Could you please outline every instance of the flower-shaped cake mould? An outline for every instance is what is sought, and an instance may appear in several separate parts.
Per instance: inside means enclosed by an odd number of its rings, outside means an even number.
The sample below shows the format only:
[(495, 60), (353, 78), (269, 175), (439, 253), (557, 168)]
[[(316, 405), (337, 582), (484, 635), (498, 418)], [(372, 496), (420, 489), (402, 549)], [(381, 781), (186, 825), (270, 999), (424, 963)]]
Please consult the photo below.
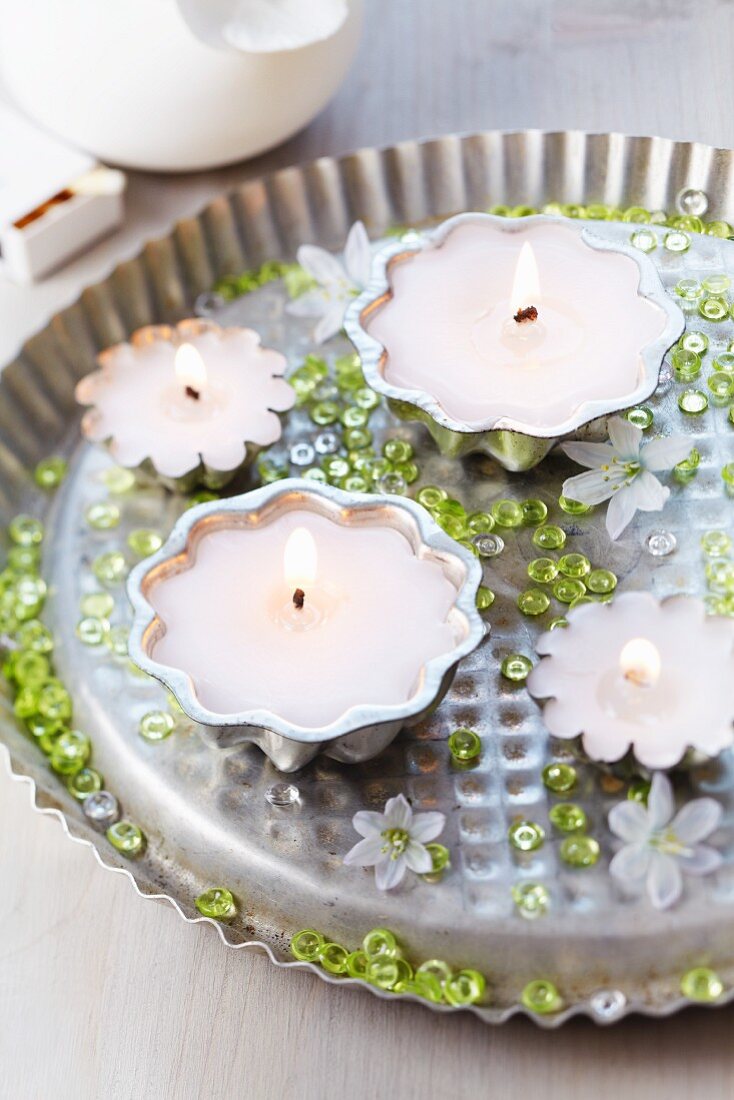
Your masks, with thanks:
[[(483, 575), (478, 560), (443, 532), (420, 506), (406, 498), (348, 493), (333, 487), (297, 479), (276, 482), (241, 496), (206, 503), (189, 510), (181, 517), (161, 550), (135, 567), (128, 580), (128, 594), (135, 611), (128, 650), (134, 663), (169, 688), (187, 715), (200, 724), (205, 738), (222, 747), (247, 742), (256, 743), (282, 772), (298, 770), (320, 752), (345, 763), (364, 761), (384, 750), (404, 725), (419, 722), (434, 710), (448, 689), (461, 659), (478, 647), (487, 629), (476, 608), (476, 594)], [(364, 704), (357, 699), (333, 720), (318, 728), (300, 725), (263, 705), (232, 713), (219, 714), (202, 703), (189, 671), (157, 661), (154, 650), (167, 629), (154, 607), (154, 587), (194, 566), (199, 543), (211, 532), (223, 529), (254, 529), (278, 520), (293, 510), (306, 510), (348, 529), (390, 528), (404, 537), (414, 558), (436, 565), (455, 593), (445, 621), (454, 640), (450, 648), (415, 666), (415, 685), (410, 697), (400, 702)], [(385, 608), (384, 644), (363, 659), (385, 662), (395, 658), (391, 650), (391, 626), (403, 612), (398, 605)], [(329, 693), (330, 669), (326, 663), (323, 684), (314, 686), (317, 692)], [(360, 622), (354, 622), (355, 637)]]
[[(594, 436), (593, 422), (646, 400), (657, 387), (662, 358), (684, 330), (683, 314), (666, 292), (652, 259), (628, 243), (563, 219), (540, 215), (517, 219), (479, 213), (458, 214), (414, 241), (395, 240), (374, 255), (370, 283), (346, 310), (344, 328), (360, 356), (367, 384), (386, 397), (392, 409), (401, 419), (422, 421), (444, 454), (455, 457), (478, 451), (489, 454), (510, 471), (526, 470), (537, 464), (558, 440), (567, 436)], [(640, 347), (625, 347), (624, 325), (603, 335), (602, 344), (614, 339), (620, 357), (633, 354), (639, 362), (636, 384), (617, 396), (586, 394), (579, 402), (573, 393), (558, 392), (554, 399), (558, 408), (549, 419), (540, 424), (516, 410), (510, 414), (500, 398), (482, 421), (469, 423), (445, 407), (447, 402), (419, 383), (421, 356), (404, 358), (403, 367), (413, 377), (408, 383), (396, 382), (390, 379), (390, 350), (370, 331), (382, 310), (392, 310), (393, 330), (410, 330), (406, 311), (410, 307), (393, 284), (397, 269), (422, 253), (438, 253), (444, 265), (438, 266), (429, 289), (422, 288), (432, 299), (422, 303), (424, 316), (442, 318), (447, 287), (456, 258), (451, 255), (453, 233), (468, 226), (495, 234), (525, 236), (537, 228), (558, 227), (578, 251), (577, 264), (584, 265), (584, 249), (591, 250), (588, 275), (577, 280), (584, 289), (584, 307), (603, 319), (608, 289), (620, 272), (610, 272), (608, 284), (595, 252), (618, 253), (635, 262), (640, 276), (636, 290), (630, 289), (628, 319), (643, 299), (660, 308), (660, 324), (657, 332)], [(456, 354), (452, 326), (430, 323), (426, 337), (433, 351), (445, 340), (447, 362)], [(491, 264), (491, 247), (487, 248), (486, 264)], [(479, 352), (465, 349), (463, 353), (474, 356)]]

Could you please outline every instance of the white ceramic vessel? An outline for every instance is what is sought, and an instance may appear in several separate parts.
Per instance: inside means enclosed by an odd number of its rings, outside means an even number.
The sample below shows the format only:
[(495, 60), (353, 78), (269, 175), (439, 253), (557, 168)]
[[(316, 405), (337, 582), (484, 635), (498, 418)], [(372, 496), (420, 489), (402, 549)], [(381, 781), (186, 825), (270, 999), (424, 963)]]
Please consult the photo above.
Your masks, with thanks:
[(346, 75), (358, 43), (362, 21), (363, 0), (349, 0), (349, 15), (334, 36), (297, 49), (259, 54), (213, 48), (196, 38), (184, 21), (174, 0), (63, 0), (30, 0), (21, 6), (13, 0), (1, 0), (0, 75), (18, 105), (43, 126), (107, 162), (145, 170), (184, 171), (216, 167), (256, 155), (284, 141), (308, 123), (324, 107)]

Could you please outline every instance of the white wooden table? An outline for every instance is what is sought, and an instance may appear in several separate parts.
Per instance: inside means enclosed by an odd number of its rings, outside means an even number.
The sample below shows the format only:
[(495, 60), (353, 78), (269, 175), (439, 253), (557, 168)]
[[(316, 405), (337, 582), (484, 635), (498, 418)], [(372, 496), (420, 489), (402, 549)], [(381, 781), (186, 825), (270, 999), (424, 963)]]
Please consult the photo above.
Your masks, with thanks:
[[(55, 821), (31, 813), (27, 788), (0, 775), (0, 1096), (22, 1100), (130, 1100), (245, 1097), (249, 1100), (477, 1096), (565, 1098), (704, 1097), (709, 1100), (734, 1097), (731, 1063), (731, 1011), (691, 1011), (667, 1021), (630, 1020), (608, 1031), (580, 1021), (546, 1034), (521, 1019), (494, 1031), (467, 1017), (439, 1017), (418, 1006), (385, 1004), (365, 993), (329, 988), (310, 976), (276, 970), (263, 956), (226, 951), (211, 928), (186, 926), (170, 908), (138, 899), (125, 878), (101, 871), (87, 848), (68, 841)], [(619, 0), (368, 0), (369, 17), (363, 47), (348, 83), (320, 119), (291, 143), (251, 164), (191, 177), (131, 176), (127, 224), (120, 233), (31, 291), (0, 283), (0, 362), (6, 361), (24, 337), (142, 242), (245, 176), (301, 159), (445, 131), (501, 127), (612, 129), (734, 145), (731, 58), (734, 45), (734, 12), (726, 1), (691, 0), (695, 22), (668, 21), (630, 34), (603, 22), (604, 11), (629, 21)], [(549, 11), (552, 7), (565, 36), (550, 34)], [(684, 7), (678, 0), (666, 0), (671, 11)]]

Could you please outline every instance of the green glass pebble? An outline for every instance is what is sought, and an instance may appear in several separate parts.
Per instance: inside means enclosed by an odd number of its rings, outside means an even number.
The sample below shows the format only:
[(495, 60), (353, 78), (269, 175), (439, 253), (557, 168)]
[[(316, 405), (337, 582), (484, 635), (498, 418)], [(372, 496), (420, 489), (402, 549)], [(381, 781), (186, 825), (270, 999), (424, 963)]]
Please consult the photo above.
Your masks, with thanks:
[(13, 652), (12, 674), (15, 680), (20, 686), (34, 688), (40, 687), (50, 676), (50, 663), (46, 656), (33, 650)]
[[(200, 504), (213, 502), (221, 498), (218, 493), (208, 490), (201, 490), (190, 495), (187, 499), (185, 510), (195, 507)], [(272, 475), (263, 480), (273, 481), (289, 476), (287, 466), (272, 464)]]
[(521, 995), (522, 1004), (530, 1011), (540, 1015), (548, 1015), (559, 1011), (563, 1006), (563, 1001), (555, 985), (550, 981), (543, 979), (539, 979), (530, 982), (524, 988)]
[(513, 822), (508, 831), (508, 839), (511, 845), (518, 850), (525, 852), (539, 849), (543, 845), (545, 838), (545, 831), (540, 824), (526, 820)]
[(363, 939), (362, 948), (369, 959), (373, 959), (379, 956), (393, 956), (398, 953), (398, 947), (396, 939), (393, 933), (389, 929), (379, 927), (369, 931)]
[(314, 423), (320, 426), (325, 426), (333, 424), (339, 420), (340, 414), (340, 407), (336, 402), (329, 400), (315, 402), (309, 409), (309, 416)]
[(350, 452), (357, 452), (368, 447), (372, 444), (373, 438), (372, 432), (368, 429), (363, 427), (346, 428), (343, 432), (342, 441), (345, 447)]
[(674, 475), (677, 480), (683, 483), (690, 481), (695, 475), (700, 464), (701, 456), (697, 449), (693, 448), (687, 458), (683, 460), (674, 467)]
[(233, 894), (228, 889), (221, 887), (215, 887), (204, 892), (195, 899), (196, 909), (205, 917), (217, 920), (228, 920), (236, 914), (236, 904)]
[(562, 548), (566, 541), (566, 535), (562, 528), (555, 525), (544, 525), (539, 527), (533, 532), (532, 541), (535, 546), (541, 549), (548, 550), (554, 550)]
[(593, 866), (599, 858), (600, 850), (598, 842), (592, 837), (582, 835), (567, 837), (562, 843), (559, 850), (560, 859), (571, 866), (582, 868)]
[(424, 973), (416, 972), (413, 986), (413, 990), (416, 994), (433, 1003), (441, 1003), (443, 1000), (443, 986), (441, 981), (437, 978), (435, 974), (428, 972)]
[(557, 794), (567, 793), (574, 789), (578, 778), (576, 770), (573, 766), (562, 762), (552, 762), (544, 767), (542, 775), (543, 782), (546, 788)]
[(714, 558), (726, 557), (730, 552), (732, 548), (732, 539), (725, 531), (719, 530), (712, 530), (704, 533), (701, 537), (700, 542), (702, 550), (707, 557)]
[(678, 345), (685, 350), (692, 351), (701, 356), (705, 354), (709, 346), (709, 337), (704, 333), (696, 330), (692, 330), (685, 333)]
[(734, 405), (729, 409), (728, 418), (729, 422), (734, 426)]
[(409, 441), (397, 438), (387, 439), (383, 446), (382, 451), (385, 458), (392, 462), (401, 462), (409, 460), (413, 457), (413, 448)]
[(709, 403), (707, 395), (703, 391), (694, 389), (688, 389), (679, 395), (678, 400), (678, 405), (681, 411), (689, 415), (697, 415), (703, 413), (707, 408)]
[(369, 410), (357, 406), (349, 405), (342, 412), (340, 418), (341, 422), (345, 428), (352, 429), (361, 429), (365, 428), (369, 420), (370, 415)]
[(369, 463), (369, 475), (374, 482), (380, 482), (385, 475), (394, 473), (391, 463), (387, 459), (376, 457)]
[(511, 681), (517, 683), (522, 682), (526, 679), (533, 667), (533, 663), (530, 658), (521, 654), (513, 653), (504, 658), (501, 665), (501, 672), (502, 676)]
[(685, 232), (678, 230), (672, 230), (665, 234), (663, 240), (663, 245), (666, 250), (673, 253), (685, 253), (690, 247), (690, 238)]
[(343, 478), (339, 483), (341, 488), (349, 492), (367, 492), (371, 490), (372, 486), (372, 482), (362, 475), (355, 473)]
[(723, 372), (713, 372), (707, 379), (707, 385), (709, 389), (716, 398), (722, 401), (727, 401), (730, 397), (734, 396), (734, 375)]
[(679, 281), (674, 288), (676, 295), (686, 301), (690, 302), (698, 300), (704, 293), (703, 288), (697, 280), (690, 278), (684, 278)]
[(81, 802), (89, 795), (97, 792), (103, 789), (103, 779), (99, 772), (90, 767), (82, 767), (79, 771), (69, 776), (66, 782), (67, 788), (74, 798)]
[(175, 720), (169, 712), (160, 710), (148, 711), (139, 721), (139, 734), (146, 740), (150, 742), (158, 742), (168, 737), (175, 728)]
[(507, 528), (514, 528), (523, 525), (523, 510), (522, 505), (515, 501), (507, 499), (502, 499), (497, 501), (492, 505), (491, 512), (492, 517), (496, 525)]
[(447, 1002), (452, 1005), (459, 1006), (479, 1003), (483, 999), (486, 989), (486, 981), (483, 975), (475, 970), (465, 969), (454, 973), (446, 982), (444, 986), (444, 995)]
[(455, 730), (448, 738), (448, 747), (451, 755), (456, 761), (465, 762), (474, 760), (481, 754), (481, 739), (477, 733), (471, 729), (462, 727)]
[(671, 352), (670, 358), (674, 371), (676, 380), (682, 382), (689, 382), (695, 380), (701, 372), (701, 360), (700, 356), (697, 352), (679, 346)]
[(724, 273), (717, 273), (704, 278), (702, 285), (705, 291), (713, 295), (723, 295), (731, 286), (732, 282), (731, 277)]
[(379, 395), (375, 391), (368, 387), (361, 387), (354, 392), (352, 400), (356, 406), (371, 411), (379, 406), (381, 399)]
[(587, 815), (581, 807), (573, 803), (561, 802), (551, 807), (549, 811), (549, 819), (556, 828), (565, 833), (573, 833), (583, 831), (587, 826)]
[(76, 626), (76, 634), (80, 641), (86, 646), (93, 647), (101, 645), (105, 640), (106, 635), (110, 629), (110, 625), (108, 620), (90, 616), (80, 619)]
[(110, 594), (106, 592), (92, 592), (83, 596), (80, 602), (80, 610), (85, 617), (101, 619), (106, 619), (110, 616), (114, 609), (115, 605), (114, 597)]
[(157, 531), (145, 528), (139, 528), (130, 532), (127, 537), (127, 545), (134, 554), (141, 559), (149, 556), (157, 552), (163, 544), (163, 538)]
[(39, 738), (48, 737), (52, 738), (59, 734), (63, 728), (63, 724), (56, 720), (46, 718), (36, 714), (33, 714), (26, 719), (26, 726), (33, 737)]
[(398, 964), (399, 959), (387, 956), (383, 957), (379, 956), (370, 960), (367, 972), (367, 980), (380, 988), (390, 990), (398, 982), (401, 970)]
[(43, 525), (39, 519), (25, 514), (19, 514), (10, 521), (8, 531), (11, 541), (17, 545), (24, 546), (38, 545), (42, 542), (44, 534)]
[(627, 792), (627, 796), (628, 800), (642, 803), (643, 805), (647, 805), (648, 798), (651, 787), (651, 781), (642, 779), (638, 779), (632, 781), (629, 785)]
[(567, 577), (576, 578), (584, 577), (591, 571), (591, 563), (587, 557), (578, 553), (569, 553), (562, 556), (558, 562), (558, 571)]
[(136, 479), (134, 472), (132, 470), (117, 466), (112, 466), (102, 472), (99, 477), (100, 480), (105, 486), (109, 492), (115, 495), (122, 495), (129, 492), (135, 487)]
[(349, 953), (346, 948), (339, 944), (334, 942), (327, 942), (322, 945), (318, 956), (318, 960), (322, 967), (328, 972), (334, 974), (338, 974), (345, 973), (347, 968), (347, 960)]
[(545, 522), (548, 514), (548, 509), (544, 502), (538, 499), (532, 498), (521, 501), (521, 505), (524, 525), (535, 527)]
[(732, 235), (732, 227), (729, 223), (722, 220), (715, 220), (708, 223), (705, 228), (706, 234), (725, 239)]
[(58, 734), (43, 734), (38, 739), (37, 743), (42, 752), (49, 758), (54, 749)]
[(639, 206), (631, 206), (622, 212), (622, 221), (640, 224), (647, 224), (650, 220), (650, 214), (648, 210)]
[(37, 707), (38, 713), (45, 717), (58, 720), (63, 722), (70, 720), (72, 713), (72, 705), (71, 698), (65, 688), (58, 681), (50, 680), (43, 685), (38, 694)]
[(346, 971), (349, 976), (357, 979), (366, 980), (370, 962), (363, 950), (357, 950), (352, 952), (347, 956), (346, 963)]
[(719, 322), (728, 318), (729, 314), (729, 306), (725, 299), (718, 297), (706, 297), (699, 302), (698, 309), (698, 313), (706, 320), (713, 322)]
[(477, 591), (475, 603), (478, 610), (483, 611), (488, 609), (494, 602), (496, 597), (493, 591), (486, 586), (480, 585)]
[(535, 616), (544, 613), (550, 605), (550, 599), (545, 591), (537, 588), (533, 588), (525, 591), (520, 594), (517, 599), (517, 606), (522, 613), (529, 616)]
[(119, 507), (114, 503), (107, 501), (99, 501), (88, 506), (85, 512), (86, 523), (92, 528), (98, 530), (107, 530), (116, 528), (119, 524), (121, 515)]
[(310, 467), (303, 472), (303, 477), (308, 480), (323, 484), (327, 483), (328, 479), (324, 471), (318, 467)]
[(430, 510), (434, 509), (443, 501), (448, 500), (448, 493), (440, 487), (428, 485), (421, 488), (418, 492), (416, 496), (417, 501), (424, 507)]
[(651, 253), (657, 246), (657, 236), (652, 230), (646, 229), (640, 229), (632, 233), (630, 237), (630, 243), (637, 249), (645, 253)]
[(39, 487), (48, 491), (56, 489), (63, 482), (68, 470), (68, 464), (64, 458), (57, 456), (53, 456), (39, 462), (36, 466), (34, 472), (34, 480)]
[(70, 775), (80, 770), (87, 762), (91, 753), (91, 742), (86, 735), (76, 730), (70, 730), (60, 733), (55, 742), (50, 758), (51, 768), (59, 774)]
[(605, 595), (614, 591), (618, 583), (616, 575), (607, 569), (597, 568), (591, 570), (585, 580), (586, 587), (590, 592), (600, 595)]
[(466, 525), (469, 530), (474, 534), (481, 534), (491, 532), (495, 526), (495, 522), (490, 513), (480, 511), (471, 513), (467, 516)]
[(127, 565), (123, 554), (119, 551), (114, 550), (103, 553), (93, 560), (91, 568), (95, 576), (100, 582), (110, 584), (119, 584), (124, 578), (127, 571)]
[(138, 826), (128, 820), (121, 820), (110, 826), (106, 832), (106, 836), (111, 845), (124, 856), (132, 858), (138, 856), (143, 850), (145, 843), (144, 835)]
[(420, 471), (418, 465), (412, 460), (394, 463), (395, 472), (402, 477), (407, 484), (412, 484), (418, 479)]
[(112, 626), (105, 634), (104, 640), (108, 649), (115, 657), (122, 658), (126, 658), (128, 654), (129, 629), (127, 625), (122, 625)]
[(434, 958), (424, 962), (416, 969), (416, 975), (431, 975), (437, 979), (442, 985), (453, 975), (450, 967), (444, 960)]
[(718, 974), (710, 968), (704, 967), (696, 967), (686, 972), (681, 979), (680, 988), (684, 996), (693, 1001), (704, 1003), (712, 1003), (718, 1000), (724, 992), (724, 986)]
[(576, 516), (588, 514), (593, 511), (594, 506), (573, 499), (561, 494), (558, 501), (561, 508), (567, 514)]
[(650, 428), (654, 421), (654, 415), (652, 409), (647, 406), (639, 406), (629, 410), (626, 414), (626, 418), (630, 423), (644, 431)]
[(439, 501), (435, 506), (433, 510), (437, 516), (446, 515), (460, 519), (465, 523), (467, 518), (467, 514), (465, 509), (461, 502), (452, 498), (446, 497)]
[(325, 941), (323, 936), (318, 932), (312, 929), (305, 929), (298, 932), (292, 937), (290, 946), (292, 955), (300, 961), (313, 962), (317, 960), (322, 947)]
[(734, 374), (734, 353), (727, 351), (716, 356), (712, 362), (712, 366), (715, 371), (722, 372), (726, 374)]
[[(267, 458), (262, 458), (258, 460), (257, 466), (258, 474), (263, 485), (272, 484), (288, 477), (290, 472), (288, 465), (284, 461)], [(202, 503), (201, 494), (196, 494), (196, 499), (190, 497), (187, 507), (192, 507), (196, 504)], [(206, 499), (217, 499), (216, 496)]]
[(9, 548), (7, 556), (7, 561), (8, 569), (12, 570), (18, 573), (36, 573), (40, 565), (41, 557), (40, 547), (34, 545), (28, 546), (22, 546), (14, 545)]
[(548, 583), (554, 580), (558, 573), (558, 567), (557, 563), (553, 558), (547, 557), (540, 557), (529, 561), (527, 568), (527, 573), (530, 578), (539, 583)]
[(457, 540), (461, 540), (466, 532), (466, 526), (465, 522), (462, 518), (446, 514), (434, 512), (434, 517), (437, 524), (451, 537)]
[(553, 594), (556, 599), (563, 603), (570, 604), (579, 597), (586, 594), (586, 587), (583, 581), (579, 579), (568, 577), (563, 577), (556, 581), (553, 587)]
[(433, 842), (424, 845), (431, 856), (432, 862), (432, 868), (431, 872), (426, 873), (423, 877), (427, 879), (432, 879), (436, 876), (440, 876), (444, 870), (450, 866), (450, 854), (449, 849), (440, 843)]
[(39, 653), (50, 653), (54, 647), (54, 642), (52, 634), (46, 626), (37, 619), (25, 621), (16, 634), (16, 641), (22, 649), (31, 649)]
[(721, 476), (728, 491), (734, 488), (734, 462), (723, 465), (721, 472)]
[(550, 902), (550, 894), (546, 887), (540, 884), (529, 882), (525, 882), (512, 887), (511, 892), (514, 903), (520, 915), (529, 920), (536, 920), (547, 912)]

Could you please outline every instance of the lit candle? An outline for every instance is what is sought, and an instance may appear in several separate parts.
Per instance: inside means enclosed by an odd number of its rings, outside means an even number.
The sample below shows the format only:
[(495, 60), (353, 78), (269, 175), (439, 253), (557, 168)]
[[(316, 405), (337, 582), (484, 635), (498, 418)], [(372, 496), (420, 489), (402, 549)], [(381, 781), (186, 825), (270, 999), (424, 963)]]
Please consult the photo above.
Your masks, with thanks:
[(325, 613), (323, 594), (316, 589), (318, 556), (317, 546), (313, 536), (308, 528), (301, 526), (292, 531), (286, 542), (283, 557), (283, 571), (287, 589), (292, 595), (285, 602), (281, 611), (281, 619), (289, 628), (307, 629), (321, 621)]
[(623, 676), (626, 681), (638, 687), (647, 688), (654, 687), (660, 678), (661, 668), (660, 653), (654, 643), (645, 638), (634, 638), (625, 644), (620, 654), (620, 668)]
[[(394, 242), (375, 257), (371, 284), (346, 312), (345, 327), (362, 358), (365, 374), (371, 386), (390, 398), (400, 415), (424, 420), (445, 453), (460, 454), (476, 448), (494, 453), (485, 433), (512, 430), (549, 442), (597, 417), (628, 407), (649, 396), (656, 386), (663, 355), (683, 329), (682, 313), (666, 294), (652, 261), (623, 242), (602, 240), (596, 233), (544, 217), (510, 220), (469, 213), (451, 219), (413, 248)], [(525, 468), (529, 463), (512, 465), (512, 455), (506, 456), (508, 468)], [(502, 448), (494, 447), (502, 462)]]
[(181, 478), (189, 484), (199, 479), (220, 487), (245, 462), (281, 436), (279, 413), (292, 407), (296, 395), (282, 376), (287, 362), (280, 353), (261, 347), (258, 334), (245, 328), (222, 329), (208, 322), (186, 321), (174, 329), (153, 326), (135, 333), (128, 344), (116, 345), (99, 355), (100, 369), (82, 379), (75, 390), (78, 402), (92, 407), (84, 416), (83, 431), (89, 440), (105, 443), (118, 463), (126, 467), (151, 466), (165, 480), (175, 483)]

